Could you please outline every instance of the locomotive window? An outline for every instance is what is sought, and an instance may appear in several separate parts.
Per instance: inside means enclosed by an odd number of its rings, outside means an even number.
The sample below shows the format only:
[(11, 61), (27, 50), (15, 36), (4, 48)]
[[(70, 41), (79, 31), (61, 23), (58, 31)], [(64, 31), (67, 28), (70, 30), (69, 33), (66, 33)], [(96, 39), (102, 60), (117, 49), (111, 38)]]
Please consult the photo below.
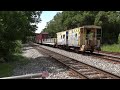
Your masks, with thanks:
[(61, 34), (61, 38), (62, 40), (62, 36)]

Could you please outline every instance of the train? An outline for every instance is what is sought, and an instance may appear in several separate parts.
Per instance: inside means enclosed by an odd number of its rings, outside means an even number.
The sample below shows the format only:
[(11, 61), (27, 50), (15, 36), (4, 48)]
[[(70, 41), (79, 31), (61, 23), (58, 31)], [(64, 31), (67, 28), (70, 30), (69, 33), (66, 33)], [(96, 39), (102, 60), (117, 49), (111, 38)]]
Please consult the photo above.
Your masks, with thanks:
[(35, 36), (35, 42), (40, 44), (49, 45), (55, 47), (66, 49), (73, 49), (76, 51), (74, 52), (79, 52), (79, 51), (83, 52), (90, 51), (91, 53), (95, 51), (93, 50), (97, 50), (99, 51), (101, 50), (102, 34), (102, 28), (101, 26), (91, 25), (86, 25), (79, 27), (63, 31), (55, 33), (57, 34), (57, 37), (55, 38), (50, 38), (48, 33), (46, 33), (44, 32), (39, 34)]

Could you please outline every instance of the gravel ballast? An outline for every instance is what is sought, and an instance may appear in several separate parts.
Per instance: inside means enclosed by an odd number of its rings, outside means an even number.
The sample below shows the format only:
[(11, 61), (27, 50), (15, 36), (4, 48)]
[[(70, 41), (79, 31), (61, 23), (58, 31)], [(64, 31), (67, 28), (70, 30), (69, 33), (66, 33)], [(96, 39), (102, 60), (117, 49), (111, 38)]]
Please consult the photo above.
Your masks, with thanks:
[(47, 78), (48, 79), (80, 79), (80, 77), (76, 75), (71, 76), (71, 72), (70, 69), (69, 69), (61, 64), (62, 63), (57, 62), (55, 59), (51, 58), (46, 55), (44, 55), (38, 52), (37, 50), (30, 46), (26, 44), (25, 46), (24, 44), (23, 52), (23, 56), (28, 58), (29, 62), (25, 65), (22, 66), (18, 64), (16, 68), (13, 71), (13, 75), (11, 76), (16, 76), (28, 74), (40, 73), (44, 71), (48, 71), (49, 75)]
[(56, 48), (49, 47), (47, 46), (39, 45), (39, 47), (44, 47), (42, 48), (48, 49), (55, 52), (69, 57), (74, 59), (85, 63), (96, 67), (106, 71), (114, 74), (120, 76), (120, 64), (111, 63), (107, 61), (97, 58), (93, 58), (92, 56), (88, 56), (80, 54), (74, 53), (75, 52), (70, 52)]

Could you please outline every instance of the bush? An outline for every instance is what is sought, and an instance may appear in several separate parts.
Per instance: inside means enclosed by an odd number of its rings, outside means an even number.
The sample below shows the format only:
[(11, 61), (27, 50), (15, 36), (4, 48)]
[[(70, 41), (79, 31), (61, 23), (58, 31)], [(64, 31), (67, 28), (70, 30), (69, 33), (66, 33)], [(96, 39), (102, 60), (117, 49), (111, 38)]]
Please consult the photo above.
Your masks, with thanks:
[(2, 46), (0, 52), (0, 60), (2, 57), (5, 61), (9, 61), (13, 54), (17, 53), (21, 53), (22, 51), (21, 52), (22, 42), (18, 40), (15, 41), (6, 41), (2, 44), (4, 45), (0, 45)]
[(14, 52), (17, 53), (21, 53), (22, 52), (21, 47), (22, 49), (22, 42), (19, 40), (18, 39), (15, 43), (16, 46), (15, 47)]
[(103, 45), (102, 47), (102, 51), (113, 52), (120, 52), (120, 45), (118, 44), (114, 44), (110, 45)]
[(120, 35), (119, 33), (118, 42), (120, 45)]

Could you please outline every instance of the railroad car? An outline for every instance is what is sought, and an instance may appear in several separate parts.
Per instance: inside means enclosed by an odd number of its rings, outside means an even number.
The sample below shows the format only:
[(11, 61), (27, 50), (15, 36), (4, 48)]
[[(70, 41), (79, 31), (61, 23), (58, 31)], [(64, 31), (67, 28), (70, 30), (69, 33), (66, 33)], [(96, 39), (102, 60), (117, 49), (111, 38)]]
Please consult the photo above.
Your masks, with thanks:
[(37, 42), (45, 45), (49, 45), (54, 47), (58, 47), (66, 49), (73, 49), (77, 52), (82, 51), (82, 52), (89, 51), (92, 53), (95, 49), (98, 50), (102, 50), (100, 49), (101, 43), (101, 38), (102, 30), (101, 26), (90, 25), (87, 25), (80, 27), (64, 31), (56, 33), (57, 34), (57, 38), (48, 38), (48, 33), (41, 33), (35, 37), (37, 38), (36, 41)]
[(58, 38), (49, 38), (48, 33), (47, 32), (43, 32), (41, 33), (37, 33), (35, 37), (35, 42), (39, 44), (47, 45), (52, 46), (56, 46), (56, 39)]
[(57, 40), (56, 42), (57, 38), (47, 38), (46, 40), (45, 38), (43, 42), (42, 40), (42, 44), (51, 46), (55, 47), (56, 45)]
[(58, 46), (65, 48), (73, 48), (76, 52), (83, 51), (81, 52), (90, 51), (91, 53), (95, 50), (94, 49), (100, 50), (101, 39), (101, 35), (102, 29), (100, 26), (91, 25), (87, 25), (85, 26), (84, 26), (68, 30), (60, 32), (57, 33), (57, 46), (60, 47)]
[(48, 33), (47, 32), (43, 32), (41, 33), (37, 33), (35, 37), (35, 42), (39, 44), (42, 44), (43, 41), (48, 38)]

